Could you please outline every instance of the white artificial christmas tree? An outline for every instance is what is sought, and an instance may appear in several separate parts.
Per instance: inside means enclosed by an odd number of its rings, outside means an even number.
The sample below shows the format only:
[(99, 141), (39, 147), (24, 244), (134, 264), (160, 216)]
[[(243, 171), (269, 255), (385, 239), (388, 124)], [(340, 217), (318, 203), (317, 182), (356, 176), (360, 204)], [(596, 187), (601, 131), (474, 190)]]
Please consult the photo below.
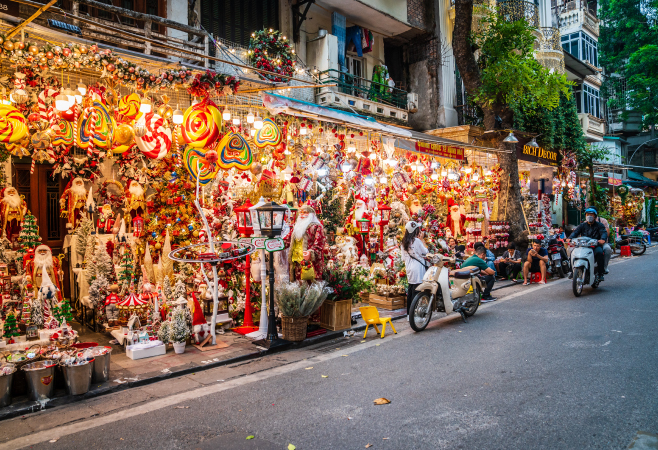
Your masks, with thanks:
[(43, 328), (44, 322), (43, 306), (42, 301), (42, 295), (40, 291), (37, 298), (32, 300), (31, 313), (30, 320), (31, 324), (35, 325), (39, 328)]
[(179, 307), (174, 310), (172, 314), (171, 325), (171, 334), (170, 341), (176, 343), (181, 343), (186, 341), (190, 334), (190, 329), (188, 326), (186, 319), (185, 308)]
[(178, 280), (175, 285), (174, 287), (173, 294), (173, 298), (177, 300), (181, 298), (185, 300), (187, 300), (187, 289), (184, 282), (182, 280)]
[(109, 292), (109, 283), (107, 278), (103, 274), (99, 274), (92, 282), (89, 288), (89, 298), (93, 305), (97, 310), (101, 308), (104, 304), (105, 299)]
[(171, 285), (169, 277), (164, 277), (163, 281), (162, 292), (165, 301), (170, 302), (173, 298), (173, 294)]
[(87, 243), (93, 229), (93, 222), (84, 214), (79, 224), (74, 233), (76, 241), (76, 251), (78, 256), (80, 260), (84, 260)]

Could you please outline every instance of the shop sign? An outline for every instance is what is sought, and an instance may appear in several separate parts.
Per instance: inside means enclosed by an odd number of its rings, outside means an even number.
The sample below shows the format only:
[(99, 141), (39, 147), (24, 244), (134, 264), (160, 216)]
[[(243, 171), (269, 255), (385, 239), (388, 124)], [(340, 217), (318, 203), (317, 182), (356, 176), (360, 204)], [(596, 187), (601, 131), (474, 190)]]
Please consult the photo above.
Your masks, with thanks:
[(275, 238), (273, 239), (269, 239), (265, 241), (265, 250), (269, 252), (274, 252), (282, 250), (285, 248), (284, 241), (280, 238)]
[(19, 4), (13, 1), (9, 0), (0, 0), (0, 12), (16, 17), (20, 16), (19, 15)]
[(415, 144), (415, 149), (419, 151), (439, 157), (460, 160), (464, 160), (464, 149), (459, 147), (455, 147), (441, 144), (416, 141)]
[(256, 238), (251, 238), (251, 242), (255, 247), (257, 249), (264, 249), (265, 247), (265, 241), (268, 239), (264, 237), (254, 237)]
[(486, 192), (476, 192), (475, 195), (475, 201), (478, 202), (486, 202), (487, 200), (487, 196)]
[(558, 152), (544, 149), (540, 147), (533, 147), (525, 145), (521, 148), (517, 147), (517, 158), (520, 160), (528, 161), (550, 166), (558, 166)]
[(614, 186), (618, 186), (622, 185), (622, 180), (617, 178), (609, 177), (608, 178), (608, 184)]

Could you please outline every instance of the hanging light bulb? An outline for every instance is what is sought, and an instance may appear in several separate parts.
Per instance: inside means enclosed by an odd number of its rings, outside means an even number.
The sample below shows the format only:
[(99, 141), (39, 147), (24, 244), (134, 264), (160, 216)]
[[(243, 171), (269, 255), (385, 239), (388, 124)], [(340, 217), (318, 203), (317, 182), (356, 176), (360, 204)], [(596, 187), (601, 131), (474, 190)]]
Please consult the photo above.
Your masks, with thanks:
[(252, 111), (250, 110), (247, 116), (247, 123), (252, 124), (254, 123), (254, 116)]
[(356, 153), (356, 148), (354, 144), (352, 143), (350, 143), (347, 148), (347, 152), (350, 153)]
[(83, 83), (82, 79), (80, 79), (80, 83), (77, 85), (77, 89), (81, 96), (83, 96), (86, 94), (87, 90), (87, 86)]
[(241, 121), (239, 117), (235, 116), (237, 117), (234, 117), (232, 121), (233, 125), (240, 125)]
[(60, 94), (56, 97), (55, 102), (55, 106), (57, 110), (62, 111), (67, 111), (71, 105), (70, 104), (68, 98), (64, 93), (60, 92)]
[(300, 130), (300, 135), (306, 135), (307, 133), (307, 128), (305, 127), (301, 127)]
[(177, 105), (177, 108), (173, 113), (172, 119), (174, 124), (179, 125), (183, 123), (184, 113), (179, 109), (179, 105)]
[(472, 180), (474, 181), (478, 181), (479, 179), (479, 175), (477, 172), (472, 175)]
[(510, 131), (509, 135), (503, 140), (503, 142), (508, 143), (517, 143), (519, 142), (517, 138), (512, 134), (514, 133)]
[(317, 174), (319, 177), (323, 177), (327, 175), (328, 174), (328, 170), (324, 167), (321, 168), (317, 170)]
[(199, 103), (199, 101), (196, 97), (195, 100), (194, 98), (191, 104), (193, 106)]
[(68, 87), (62, 92), (67, 96), (69, 103), (69, 107), (75, 104), (76, 99), (75, 98), (75, 93)]
[(257, 115), (254, 121), (254, 128), (257, 130), (261, 129), (263, 126), (263, 119), (258, 115)]
[(82, 102), (82, 98), (83, 98), (81, 94), (77, 93), (75, 96), (75, 100), (76, 104), (81, 104)]
[(465, 167), (464, 169), (464, 173), (468, 174), (472, 172), (474, 170), (470, 167)]
[(250, 131), (250, 136), (253, 137), (255, 136), (256, 132), (256, 130), (252, 128)]
[(140, 108), (140, 112), (145, 113), (143, 114), (150, 113), (152, 109), (152, 104), (151, 100), (147, 97), (143, 97), (141, 103)]
[(431, 179), (435, 181), (439, 179), (439, 175), (438, 172), (434, 171), (430, 177)]
[(430, 166), (433, 169), (435, 169), (439, 167), (441, 165), (435, 160), (433, 160)]
[(225, 107), (222, 113), (222, 117), (224, 121), (227, 121), (231, 119), (231, 115), (230, 112), (227, 107)]
[(491, 176), (492, 172), (492, 171), (488, 169), (484, 171), (484, 175), (487, 176)]
[(289, 155), (292, 153), (286, 148), (283, 153), (285, 155)]
[(374, 160), (377, 158), (377, 154), (374, 152), (372, 152), (368, 157), (369, 159)]
[(381, 175), (379, 182), (382, 184), (386, 184), (387, 182), (387, 177), (385, 175)]
[(562, 180), (561, 185), (562, 187), (566, 187), (567, 184), (565, 180)]
[(442, 177), (446, 177), (448, 174), (448, 172), (444, 167), (441, 171), (441, 175)]
[(536, 137), (533, 137), (530, 142), (529, 141), (526, 145), (529, 147), (538, 148), (539, 146), (536, 140)]

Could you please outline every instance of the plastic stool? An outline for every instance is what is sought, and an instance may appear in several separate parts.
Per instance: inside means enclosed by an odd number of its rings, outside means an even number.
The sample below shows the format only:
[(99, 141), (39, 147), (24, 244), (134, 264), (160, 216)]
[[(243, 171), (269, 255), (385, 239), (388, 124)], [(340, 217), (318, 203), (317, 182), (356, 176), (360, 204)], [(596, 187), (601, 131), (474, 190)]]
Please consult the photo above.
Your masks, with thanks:
[(531, 273), (530, 282), (533, 283), (537, 283), (541, 281), (542, 281), (542, 277), (541, 272), (533, 272), (535, 273)]
[(630, 246), (626, 245), (622, 245), (620, 248), (620, 256), (625, 257), (630, 257), (631, 255)]

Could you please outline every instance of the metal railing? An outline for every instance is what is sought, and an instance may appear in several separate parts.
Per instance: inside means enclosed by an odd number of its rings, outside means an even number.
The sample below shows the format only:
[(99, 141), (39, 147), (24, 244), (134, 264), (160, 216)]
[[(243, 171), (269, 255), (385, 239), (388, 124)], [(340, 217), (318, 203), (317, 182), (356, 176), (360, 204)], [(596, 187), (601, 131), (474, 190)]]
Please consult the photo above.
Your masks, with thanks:
[(559, 29), (552, 27), (542, 27), (539, 29), (540, 34), (537, 40), (537, 49), (535, 53), (536, 58), (542, 65), (550, 70), (551, 69), (559, 73), (565, 73), (565, 68), (564, 57)]
[(513, 21), (526, 20), (529, 24), (531, 26), (535, 28), (539, 28), (539, 13), (538, 6), (531, 2), (518, 0), (511, 0), (501, 1), (499, 0), (497, 4), (499, 14), (505, 18), (505, 20), (513, 22)]
[(383, 84), (374, 82), (351, 74), (333, 69), (330, 69), (319, 73), (319, 84), (334, 84), (338, 85), (330, 89), (356, 97), (403, 109), (407, 109), (407, 92), (403, 90)]

